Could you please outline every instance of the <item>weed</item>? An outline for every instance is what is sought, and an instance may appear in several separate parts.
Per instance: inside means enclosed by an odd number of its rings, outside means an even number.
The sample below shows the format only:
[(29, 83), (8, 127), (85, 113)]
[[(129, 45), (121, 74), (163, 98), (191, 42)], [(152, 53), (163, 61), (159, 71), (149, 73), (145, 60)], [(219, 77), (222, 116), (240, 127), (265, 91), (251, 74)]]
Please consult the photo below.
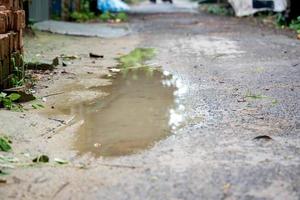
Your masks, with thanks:
[(6, 137), (0, 137), (0, 151), (2, 151), (7, 152), (11, 150), (12, 148), (10, 144), (11, 144), (11, 141)]
[(227, 4), (204, 4), (202, 5), (201, 5), (200, 9), (209, 13), (216, 15), (226, 16), (230, 16), (234, 15), (234, 12), (232, 8)]
[(79, 12), (75, 11), (73, 12), (72, 12), (70, 16), (73, 21), (80, 22), (84, 22), (95, 18), (95, 17), (94, 13), (90, 12)]
[(105, 22), (109, 21), (112, 17), (110, 13), (108, 12), (104, 12), (106, 13), (102, 13), (99, 17), (100, 20)]
[(124, 21), (128, 21), (128, 15), (126, 13), (122, 12), (121, 12), (116, 15), (116, 19), (118, 19), (124, 22)]
[(117, 22), (121, 22), (128, 21), (128, 16), (127, 14), (122, 12), (118, 13), (114, 13), (106, 12), (102, 14), (99, 17), (100, 20), (104, 22), (113, 21)]
[(95, 14), (94, 13), (90, 11), (90, 2), (87, 0), (81, 0), (80, 3), (80, 11), (76, 11), (72, 12), (70, 16), (71, 20), (79, 22), (84, 22), (95, 18)]
[(1, 105), (5, 108), (9, 110), (18, 111), (23, 111), (23, 110), (22, 106), (15, 103), (15, 102), (21, 98), (21, 95), (20, 95), (16, 93), (12, 93), (9, 95), (5, 94), (7, 93), (1, 92), (0, 95), (0, 105)]
[(292, 20), (289, 26), (289, 28), (293, 29), (294, 30), (298, 33), (300, 34), (300, 16), (298, 16), (296, 20)]
[[(22, 55), (17, 55), (16, 53), (15, 57), (12, 57), (11, 59), (11, 63), (13, 67), (13, 72), (12, 76), (10, 80), (13, 87), (17, 87), (21, 86), (25, 83), (24, 70), (24, 64)], [(16, 58), (19, 62), (20, 63), (16, 63)]]
[(275, 19), (277, 26), (282, 27), (282, 26), (286, 26), (287, 25), (285, 16), (281, 13), (277, 13), (275, 17)]

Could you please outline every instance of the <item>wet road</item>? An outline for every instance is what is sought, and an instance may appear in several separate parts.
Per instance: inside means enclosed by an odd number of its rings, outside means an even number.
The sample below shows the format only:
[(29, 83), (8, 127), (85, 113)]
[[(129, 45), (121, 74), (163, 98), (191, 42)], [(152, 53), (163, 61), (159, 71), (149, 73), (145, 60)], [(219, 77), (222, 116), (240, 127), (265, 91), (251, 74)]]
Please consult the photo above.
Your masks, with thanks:
[[(178, 99), (185, 107), (185, 125), (172, 136), (160, 142), (152, 149), (140, 155), (124, 158), (120, 158), (120, 162), (130, 163), (139, 166), (150, 166), (136, 174), (135, 170), (112, 187), (97, 192), (96, 197), (106, 198), (109, 193), (112, 199), (295, 199), (299, 199), (300, 193), (300, 145), (299, 130), (300, 108), (299, 104), (300, 90), (300, 44), (297, 40), (278, 34), (271, 30), (259, 28), (239, 19), (210, 16), (203, 14), (177, 14), (169, 14), (137, 15), (131, 24), (132, 28), (142, 39), (141, 46), (152, 47), (158, 49), (159, 54), (154, 62), (181, 79), (185, 90)], [(271, 136), (272, 140), (254, 138), (261, 135)]]

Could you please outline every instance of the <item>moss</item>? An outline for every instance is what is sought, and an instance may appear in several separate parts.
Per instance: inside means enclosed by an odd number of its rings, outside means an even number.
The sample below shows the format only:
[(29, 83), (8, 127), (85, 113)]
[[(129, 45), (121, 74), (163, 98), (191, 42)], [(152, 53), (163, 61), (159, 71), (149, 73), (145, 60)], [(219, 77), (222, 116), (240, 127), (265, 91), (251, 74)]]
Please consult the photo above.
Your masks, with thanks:
[(119, 67), (123, 68), (138, 67), (142, 67), (146, 61), (150, 60), (151, 59), (155, 56), (155, 50), (152, 48), (136, 48), (128, 54), (120, 57), (120, 58), (116, 59), (120, 62)]

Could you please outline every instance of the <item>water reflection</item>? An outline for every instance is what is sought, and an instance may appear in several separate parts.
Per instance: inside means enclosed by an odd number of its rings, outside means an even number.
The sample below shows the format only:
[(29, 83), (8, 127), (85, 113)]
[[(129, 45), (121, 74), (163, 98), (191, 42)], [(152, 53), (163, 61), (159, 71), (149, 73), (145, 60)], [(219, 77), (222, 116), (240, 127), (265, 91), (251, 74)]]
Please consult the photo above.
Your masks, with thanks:
[(148, 68), (139, 68), (135, 69), (127, 69), (116, 75), (111, 86), (102, 87), (101, 89), (110, 94), (106, 97), (97, 101), (90, 105), (76, 105), (71, 110), (75, 111), (78, 118), (85, 120), (79, 131), (78, 137), (75, 144), (75, 148), (81, 153), (91, 152), (97, 156), (118, 156), (135, 153), (152, 145), (153, 143), (162, 139), (174, 132), (183, 123), (185, 109), (184, 105), (180, 104), (180, 99), (186, 91), (179, 78), (172, 76), (169, 72)]
[(170, 72), (166, 71), (163, 71), (163, 75), (170, 78), (162, 80), (162, 84), (167, 87), (174, 87), (177, 89), (173, 92), (174, 98), (174, 100), (175, 104), (173, 109), (172, 107), (169, 111), (169, 126), (170, 126), (172, 130), (176, 130), (183, 122), (185, 118), (184, 114), (185, 108), (186, 107), (182, 104), (181, 98), (183, 98), (187, 91), (187, 88), (177, 76), (172, 76)]

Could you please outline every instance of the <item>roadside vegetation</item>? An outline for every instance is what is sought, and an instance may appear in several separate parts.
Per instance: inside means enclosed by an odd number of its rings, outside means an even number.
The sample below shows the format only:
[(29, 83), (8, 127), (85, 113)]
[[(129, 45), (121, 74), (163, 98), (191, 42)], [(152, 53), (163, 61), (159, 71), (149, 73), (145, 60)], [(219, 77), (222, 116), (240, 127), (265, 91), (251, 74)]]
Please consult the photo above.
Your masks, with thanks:
[[(119, 23), (128, 21), (128, 16), (127, 14), (122, 12), (118, 13), (114, 13), (108, 12), (103, 13), (92, 11), (90, 4), (90, 1), (86, 0), (81, 0), (80, 6), (80, 10), (78, 11), (74, 11), (70, 13), (69, 18), (70, 21), (79, 22), (100, 22)], [(139, 2), (139, 0), (127, 0), (126, 3), (131, 4), (135, 4)], [(56, 20), (60, 20), (60, 16), (53, 16), (52, 18)]]
[[(295, 31), (296, 34), (298, 39), (300, 39), (300, 16), (294, 19), (290, 20), (286, 19), (285, 13), (277, 13), (270, 11), (263, 11), (257, 13), (252, 16), (251, 16), (247, 18), (252, 18), (256, 21), (260, 23), (262, 23), (266, 25), (270, 25), (276, 28), (285, 29), (289, 29), (293, 31)], [(199, 4), (199, 9), (205, 12), (216, 15), (223, 16), (234, 16), (234, 11), (230, 4), (228, 2), (224, 1), (220, 1), (220, 3), (214, 3), (217, 1), (209, 0), (198, 0)]]
[(220, 4), (201, 4), (200, 9), (202, 11), (208, 12), (208, 13), (216, 15), (225, 16), (234, 16), (234, 11), (230, 5), (231, 4), (226, 3), (222, 3)]

